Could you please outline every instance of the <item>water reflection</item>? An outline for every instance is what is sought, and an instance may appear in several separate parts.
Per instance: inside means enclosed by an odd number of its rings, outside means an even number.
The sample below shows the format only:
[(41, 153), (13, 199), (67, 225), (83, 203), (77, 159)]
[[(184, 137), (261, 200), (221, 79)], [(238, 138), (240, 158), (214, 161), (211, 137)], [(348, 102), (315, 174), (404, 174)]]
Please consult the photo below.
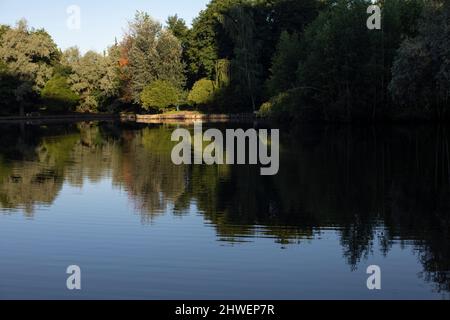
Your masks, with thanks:
[(110, 178), (114, 187), (126, 192), (136, 212), (140, 214), (142, 223), (149, 224), (169, 211), (182, 217), (195, 205), (207, 224), (213, 226), (219, 240), (229, 244), (250, 241), (254, 238), (270, 238), (282, 248), (316, 238), (329, 229), (337, 231), (345, 260), (352, 269), (356, 268), (362, 259), (370, 255), (375, 246), (387, 255), (395, 242), (412, 246), (423, 268), (422, 277), (442, 293), (450, 292), (450, 196), (450, 164), (449, 149), (450, 129), (443, 127), (336, 127), (304, 126), (296, 130), (282, 130), (279, 175), (271, 177), (261, 177), (258, 166), (174, 166), (169, 158), (173, 144), (169, 138), (176, 125), (139, 125), (112, 123), (84, 123), (44, 126), (2, 125), (0, 131), (0, 205), (4, 213), (23, 212), (30, 218), (37, 207), (52, 205), (65, 185), (82, 188), (86, 181), (94, 182)]

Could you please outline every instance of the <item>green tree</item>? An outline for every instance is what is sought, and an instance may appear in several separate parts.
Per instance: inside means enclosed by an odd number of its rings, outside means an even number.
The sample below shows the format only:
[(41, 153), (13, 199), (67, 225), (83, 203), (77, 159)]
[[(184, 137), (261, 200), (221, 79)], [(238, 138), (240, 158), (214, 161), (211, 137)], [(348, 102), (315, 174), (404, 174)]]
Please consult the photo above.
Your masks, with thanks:
[(227, 59), (221, 59), (216, 62), (215, 73), (215, 86), (220, 89), (222, 88), (226, 88), (230, 85), (231, 79), (231, 64), (229, 60)]
[(58, 112), (70, 111), (77, 105), (79, 100), (79, 96), (71, 90), (67, 77), (60, 75), (56, 75), (48, 81), (41, 92), (41, 96), (43, 100), (44, 105), (48, 108), (49, 111)]
[[(218, 105), (225, 105), (225, 100), (229, 108), (236, 103), (247, 106), (252, 105), (254, 110), (261, 97), (261, 85), (269, 75), (272, 57), (277, 43), (283, 30), (293, 33), (301, 34), (306, 26), (316, 17), (320, 9), (325, 7), (324, 1), (318, 0), (275, 0), (271, 1), (263, 0), (212, 0), (194, 21), (189, 37), (188, 62), (187, 72), (190, 84), (201, 78), (217, 79), (217, 61), (224, 60), (231, 61), (229, 77), (230, 88), (220, 90), (216, 103)], [(230, 102), (230, 96), (240, 97)]]
[(215, 86), (213, 81), (206, 78), (203, 78), (196, 82), (193, 87), (188, 96), (188, 101), (196, 105), (208, 105), (213, 101), (214, 97), (215, 90)]
[(173, 85), (170, 81), (164, 80), (155, 80), (150, 84), (145, 87), (141, 94), (140, 98), (142, 102), (143, 106), (146, 110), (155, 109), (159, 111), (163, 111), (173, 106), (177, 107), (181, 103), (182, 93), (179, 88)]
[(169, 16), (166, 22), (167, 26), (167, 29), (172, 32), (173, 35), (179, 39), (184, 49), (187, 45), (189, 36), (189, 28), (188, 28), (184, 19), (178, 17), (178, 15), (172, 15), (174, 16)]
[(296, 85), (296, 80), (297, 76), (296, 72), (299, 62), (301, 50), (299, 38), (297, 33), (290, 34), (285, 30), (280, 37), (275, 54), (272, 60), (271, 75), (267, 82), (267, 86), (270, 94), (273, 96), (286, 90), (294, 88)]
[[(383, 25), (381, 30), (370, 30), (365, 27), (368, 16), (366, 8), (373, 3), (368, 0), (337, 0), (325, 10), (321, 12), (317, 19), (307, 27), (301, 41), (301, 49), (297, 88), (289, 92), (301, 100), (296, 101), (297, 108), (316, 107), (314, 114), (318, 115), (321, 119), (349, 121), (360, 119), (374, 119), (378, 117), (385, 117), (389, 111), (389, 101), (385, 97), (390, 77), (393, 60), (403, 38), (413, 35), (416, 29), (415, 25), (420, 11), (421, 0), (386, 0), (380, 3), (383, 9)], [(297, 115), (303, 114), (302, 110), (298, 110)]]
[(419, 32), (416, 37), (407, 39), (403, 42), (394, 63), (392, 71), (393, 75), (390, 90), (395, 100), (401, 107), (401, 114), (431, 117), (441, 119), (449, 116), (448, 109), (450, 94), (450, 3), (443, 1), (432, 1), (427, 6), (419, 25)]
[(173, 86), (181, 88), (184, 84), (184, 65), (182, 61), (182, 49), (181, 42), (168, 30), (162, 28), (161, 24), (153, 20), (147, 13), (141, 12), (137, 12), (134, 20), (130, 23), (127, 38), (129, 42), (128, 63), (127, 71), (129, 75), (131, 92), (133, 102), (138, 104), (141, 102), (140, 97), (141, 93), (145, 86), (158, 79), (165, 80), (171, 82)]
[(186, 70), (190, 63), (188, 52), (189, 50), (189, 44), (190, 30), (187, 26), (185, 21), (176, 15), (172, 16), (169, 16), (166, 22), (167, 28), (180, 42), (182, 49), (182, 56), (181, 60), (183, 63), (183, 74), (185, 75), (186, 81), (185, 86), (189, 87), (192, 85), (191, 80), (191, 75)]
[[(377, 91), (374, 93), (378, 96), (377, 103), (381, 106), (387, 106), (391, 104), (388, 86), (392, 78), (392, 68), (401, 44), (405, 39), (417, 36), (419, 24), (418, 23), (420, 17), (421, 17), (426, 0), (386, 0), (379, 3), (382, 7), (382, 28), (381, 33), (375, 41), (377, 48), (373, 58), (377, 69), (382, 71), (372, 78), (377, 82)], [(386, 114), (392, 108), (379, 109)]]
[[(299, 86), (304, 88), (305, 94), (323, 113), (322, 117), (328, 120), (351, 120), (358, 113), (367, 113), (370, 105), (367, 100), (363, 103), (368, 96), (366, 90), (374, 85), (374, 68), (370, 65), (372, 54), (377, 49), (372, 47), (372, 37), (376, 37), (376, 31), (372, 31), (365, 27), (368, 16), (366, 11), (371, 2), (367, 0), (337, 0), (335, 5), (323, 12), (319, 16), (305, 31), (304, 42), (299, 71)], [(363, 110), (357, 108), (368, 108)]]
[(194, 19), (189, 36), (188, 59), (189, 64), (187, 70), (191, 83), (202, 78), (206, 77), (213, 80), (215, 76), (215, 67), (216, 61), (222, 58), (230, 58), (233, 54), (233, 44), (223, 25), (223, 15), (231, 8), (244, 2), (246, 0), (212, 0), (207, 6), (205, 10), (201, 11), (198, 17)]
[(11, 29), (10, 28), (10, 27), (6, 25), (0, 25), (0, 42), (3, 35), (4, 34)]
[(130, 83), (131, 94), (134, 103), (140, 103), (141, 98), (140, 95), (145, 86), (158, 79), (171, 82), (173, 86), (181, 88), (184, 84), (184, 66), (182, 60), (182, 49), (181, 42), (173, 35), (171, 31), (162, 28), (161, 24), (153, 20), (147, 13), (141, 12), (137, 12), (134, 20), (130, 23), (128, 34), (126, 38), (129, 43), (128, 62), (126, 69)]
[(16, 79), (14, 94), (16, 102), (19, 106), (19, 110), (20, 114), (24, 114), (25, 104), (34, 96), (40, 93), (46, 82), (52, 77), (53, 69), (52, 64), (59, 60), (59, 52), (55, 44), (52, 39), (45, 30), (38, 30), (30, 29), (25, 20), (20, 20), (15, 28), (2, 28), (2, 34), (0, 48), (0, 61), (5, 65), (10, 78)]
[(237, 93), (244, 97), (248, 97), (248, 100), (251, 104), (253, 111), (256, 111), (256, 105), (259, 94), (259, 90), (261, 79), (261, 66), (259, 60), (260, 43), (255, 39), (256, 29), (254, 21), (253, 13), (250, 8), (236, 6), (229, 10), (224, 18), (223, 23), (230, 37), (232, 38), (234, 46), (234, 58), (232, 61), (232, 71), (233, 75), (232, 79), (234, 82)]
[(318, 16), (319, 12), (327, 8), (329, 1), (319, 0), (274, 0), (270, 1), (264, 0), (252, 1), (252, 9), (257, 32), (255, 35), (257, 41), (259, 41), (263, 49), (260, 53), (260, 63), (263, 68), (263, 78), (269, 78), (271, 74), (269, 69), (272, 67), (273, 57), (282, 32), (286, 31), (290, 34), (298, 33), (299, 37), (303, 34), (306, 27)]
[(67, 50), (63, 55), (64, 61), (71, 69), (73, 73), (69, 77), (68, 81), (72, 90), (80, 96), (80, 103), (78, 107), (78, 111), (83, 112), (94, 112), (98, 111), (104, 101), (117, 95), (119, 83), (117, 69), (117, 58), (115, 54), (115, 48), (111, 47), (108, 55), (102, 55), (92, 51), (88, 51), (84, 56), (80, 56), (78, 50), (73, 48)]
[(169, 81), (174, 86), (180, 89), (184, 87), (185, 83), (185, 75), (184, 77), (185, 66), (182, 60), (182, 50), (180, 41), (168, 30), (163, 30), (158, 40), (156, 48), (158, 55), (158, 60), (156, 61), (157, 71), (157, 79)]
[(18, 111), (14, 108), (16, 108), (16, 103), (17, 103), (16, 99), (15, 90), (21, 85), (19, 79), (13, 76), (9, 73), (7, 65), (2, 61), (0, 61), (0, 114), (7, 115)]
[(129, 25), (128, 37), (131, 44), (129, 52), (129, 63), (130, 85), (132, 93), (133, 102), (139, 104), (140, 102), (140, 95), (145, 86), (151, 82), (157, 79), (157, 73), (155, 63), (157, 61), (156, 42), (162, 30), (161, 24), (151, 19), (151, 18), (148, 14), (141, 12), (137, 12), (133, 21)]

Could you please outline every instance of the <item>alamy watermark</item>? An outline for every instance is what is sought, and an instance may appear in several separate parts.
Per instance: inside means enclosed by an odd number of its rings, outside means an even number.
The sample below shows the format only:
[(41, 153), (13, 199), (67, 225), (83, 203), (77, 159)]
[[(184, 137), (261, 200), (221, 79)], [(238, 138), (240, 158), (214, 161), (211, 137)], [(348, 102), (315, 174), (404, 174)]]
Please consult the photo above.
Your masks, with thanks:
[(366, 24), (368, 29), (371, 30), (380, 30), (381, 28), (381, 8), (377, 5), (370, 5), (367, 10), (367, 14), (370, 14)]
[(75, 290), (81, 290), (81, 268), (76, 265), (72, 265), (67, 268), (66, 273), (70, 275), (67, 279), (66, 284), (67, 289), (72, 291)]
[(367, 268), (367, 274), (371, 275), (370, 276), (367, 280), (367, 288), (370, 290), (381, 290), (381, 268), (376, 265), (372, 265)]
[[(191, 132), (187, 129), (180, 128), (175, 130), (172, 135), (172, 141), (179, 142), (173, 149), (171, 154), (172, 162), (176, 165), (189, 165), (193, 164), (200, 165), (204, 164), (209, 165), (219, 165), (223, 164), (232, 165), (236, 164), (241, 165), (247, 164), (254, 165), (260, 164), (262, 167), (260, 171), (262, 176), (267, 176), (276, 175), (279, 170), (279, 129), (271, 129), (269, 138), (269, 130), (265, 129), (256, 130), (251, 128), (246, 131), (242, 129), (226, 129), (225, 139), (223, 133), (217, 129), (209, 129), (203, 132), (203, 127), (201, 122), (196, 122), (194, 126), (194, 136), (191, 138)], [(210, 143), (204, 148), (204, 142)]]
[(66, 21), (66, 25), (69, 30), (80, 30), (81, 28), (81, 8), (77, 5), (71, 5), (67, 7), (66, 12), (69, 15)]

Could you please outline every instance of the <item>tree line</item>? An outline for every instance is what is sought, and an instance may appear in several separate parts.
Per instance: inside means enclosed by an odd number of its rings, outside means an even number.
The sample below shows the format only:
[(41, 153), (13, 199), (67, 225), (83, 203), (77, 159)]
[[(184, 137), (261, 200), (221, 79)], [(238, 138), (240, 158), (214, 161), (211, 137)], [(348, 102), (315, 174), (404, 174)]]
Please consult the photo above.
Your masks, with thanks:
[(178, 109), (196, 109), (208, 112), (257, 112), (261, 115), (284, 121), (343, 121), (393, 119), (413, 119), (440, 120), (449, 118), (448, 105), (450, 93), (450, 3), (443, 0), (378, 0), (382, 15), (380, 30), (369, 30), (366, 25), (371, 0), (212, 0), (190, 26), (176, 15), (169, 17), (164, 25), (154, 20), (146, 13), (138, 11), (121, 40), (117, 40), (104, 53), (88, 52), (83, 55), (76, 47), (61, 51), (46, 31), (29, 28), (25, 21), (19, 21), (15, 27), (0, 26), (0, 114), (11, 114), (31, 112), (161, 112)]

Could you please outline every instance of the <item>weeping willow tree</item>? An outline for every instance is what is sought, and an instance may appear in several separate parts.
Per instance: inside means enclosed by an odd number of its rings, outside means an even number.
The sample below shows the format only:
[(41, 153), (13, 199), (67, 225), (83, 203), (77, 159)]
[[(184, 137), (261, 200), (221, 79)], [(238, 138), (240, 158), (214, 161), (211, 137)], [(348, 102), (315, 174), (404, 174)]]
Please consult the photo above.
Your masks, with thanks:
[(233, 81), (238, 93), (248, 97), (251, 103), (254, 112), (256, 110), (256, 103), (259, 92), (260, 75), (262, 69), (258, 60), (258, 53), (260, 49), (260, 42), (255, 40), (256, 27), (254, 21), (253, 13), (249, 8), (242, 6), (235, 6), (223, 15), (222, 21), (225, 28), (234, 44), (234, 58), (231, 63), (231, 68), (233, 76)]
[(229, 86), (231, 78), (230, 67), (230, 61), (227, 59), (221, 59), (216, 62), (215, 69), (216, 78), (215, 81), (215, 86), (218, 88), (225, 88)]

